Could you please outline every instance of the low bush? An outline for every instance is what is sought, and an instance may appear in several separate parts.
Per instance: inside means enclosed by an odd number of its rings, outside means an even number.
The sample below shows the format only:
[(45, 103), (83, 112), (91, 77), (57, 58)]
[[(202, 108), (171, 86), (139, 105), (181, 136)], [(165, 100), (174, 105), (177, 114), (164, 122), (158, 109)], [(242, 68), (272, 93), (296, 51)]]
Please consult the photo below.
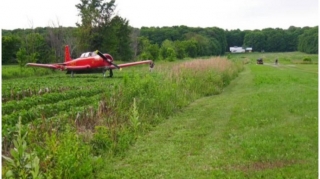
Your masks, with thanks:
[(303, 63), (306, 64), (311, 64), (312, 62), (311, 58), (307, 57), (303, 59)]
[(15, 139), (13, 140), (14, 148), (10, 150), (11, 158), (10, 157), (2, 156), (2, 158), (4, 158), (6, 162), (5, 166), (2, 169), (2, 177), (5, 178), (32, 178), (36, 179), (44, 177), (40, 171), (39, 159), (37, 155), (34, 151), (32, 152), (27, 151), (30, 150), (28, 147), (26, 139), (27, 133), (23, 134), (22, 130), (21, 119), (20, 117), (18, 122), (16, 130), (17, 134)]

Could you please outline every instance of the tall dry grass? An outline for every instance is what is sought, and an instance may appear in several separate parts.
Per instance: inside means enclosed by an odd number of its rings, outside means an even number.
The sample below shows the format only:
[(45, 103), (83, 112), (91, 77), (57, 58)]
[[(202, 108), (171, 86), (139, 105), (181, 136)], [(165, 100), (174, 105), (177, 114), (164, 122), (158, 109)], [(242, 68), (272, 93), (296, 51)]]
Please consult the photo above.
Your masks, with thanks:
[(183, 83), (180, 85), (183, 85), (185, 90), (189, 90), (189, 92), (195, 92), (201, 95), (199, 96), (216, 94), (220, 93), (223, 87), (230, 83), (231, 80), (237, 76), (238, 72), (243, 69), (242, 63), (236, 63), (224, 58), (216, 57), (208, 59), (197, 59), (190, 61), (184, 62), (173, 66), (168, 72), (168, 79), (169, 79), (176, 83)]
[(232, 69), (233, 62), (230, 61), (224, 58), (216, 57), (212, 57), (214, 58), (206, 59), (197, 59), (190, 61), (185, 62), (178, 65), (173, 68), (173, 70), (177, 68), (186, 69), (197, 72), (200, 71), (204, 71), (213, 69), (217, 70), (221, 72), (231, 69)]
[[(146, 131), (149, 127), (157, 124), (198, 98), (205, 96), (217, 94), (221, 93), (224, 86), (230, 83), (243, 68), (242, 63), (236, 63), (224, 58), (217, 57), (208, 59), (199, 59), (178, 63), (174, 63), (159, 65), (153, 73), (143, 75), (135, 74), (124, 74), (123, 82), (114, 87), (114, 91), (107, 94), (103, 100), (103, 104), (109, 108), (104, 114), (100, 110), (96, 118), (101, 122), (97, 123), (99, 131), (94, 131), (92, 146), (96, 146), (96, 152), (103, 141), (99, 141), (103, 138), (108, 142), (112, 141), (116, 144), (109, 145), (114, 147), (108, 149), (117, 151), (112, 153), (117, 153), (128, 147), (127, 143), (131, 143), (136, 137), (128, 137), (132, 131), (132, 136), (137, 135), (136, 131)], [(129, 119), (135, 116), (136, 122), (139, 126), (138, 130), (136, 125), (134, 127)], [(112, 125), (109, 124), (112, 120)]]

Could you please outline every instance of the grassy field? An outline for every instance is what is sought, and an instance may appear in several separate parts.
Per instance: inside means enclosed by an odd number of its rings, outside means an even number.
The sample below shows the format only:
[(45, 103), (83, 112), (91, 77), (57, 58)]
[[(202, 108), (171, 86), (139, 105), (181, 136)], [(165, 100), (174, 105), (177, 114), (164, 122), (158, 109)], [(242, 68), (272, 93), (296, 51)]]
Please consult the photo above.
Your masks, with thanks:
[[(235, 60), (245, 58), (250, 59), (246, 69), (219, 95), (202, 98), (196, 101), (163, 123), (154, 128), (150, 133), (140, 138), (124, 157), (109, 158), (105, 160), (105, 164), (100, 173), (100, 178), (318, 178), (318, 66), (314, 64), (308, 64), (290, 63), (289, 61), (296, 62), (304, 56), (303, 54), (282, 54), (266, 54), (265, 58), (270, 59), (270, 63), (265, 65), (258, 65), (254, 64), (256, 58), (262, 54), (236, 55), (230, 58)], [(281, 59), (279, 65), (273, 65), (272, 60), (276, 55), (289, 60), (284, 63)]]
[(201, 97), (220, 93), (238, 74), (243, 69), (242, 62), (232, 62), (224, 58), (211, 57), (206, 59), (195, 59), (170, 63), (161, 62), (156, 64), (156, 68), (150, 73), (147, 65), (138, 67), (126, 68), (121, 71), (115, 71), (114, 78), (103, 78), (102, 73), (85, 75), (76, 74), (74, 78), (59, 72), (49, 75), (23, 76), (6, 76), (11, 79), (2, 80), (2, 153), (6, 160), (2, 167), (2, 177), (25, 178), (35, 176), (65, 178), (95, 178), (97, 169), (105, 157), (125, 155), (126, 151), (138, 138), (168, 117), (183, 108), (196, 99)]
[[(73, 79), (61, 72), (44, 71), (40, 73), (32, 69), (22, 69), (12, 66), (2, 66), (2, 155), (10, 158), (2, 163), (2, 178), (9, 178), (10, 174), (14, 178), (35, 176), (65, 178), (223, 178), (260, 178), (264, 176), (274, 178), (315, 178), (317, 174), (317, 148), (318, 144), (317, 125), (318, 56), (295, 52), (291, 53), (267, 53), (233, 54), (223, 57), (214, 57), (171, 62), (157, 62), (154, 71), (150, 73), (147, 66), (141, 66), (115, 71), (113, 78), (103, 78), (101, 74), (76, 75)], [(255, 65), (256, 58), (264, 58), (265, 65)], [(275, 58), (279, 58), (279, 66), (273, 64)], [(310, 58), (307, 65), (304, 58)], [(16, 125), (20, 118), (22, 125)]]

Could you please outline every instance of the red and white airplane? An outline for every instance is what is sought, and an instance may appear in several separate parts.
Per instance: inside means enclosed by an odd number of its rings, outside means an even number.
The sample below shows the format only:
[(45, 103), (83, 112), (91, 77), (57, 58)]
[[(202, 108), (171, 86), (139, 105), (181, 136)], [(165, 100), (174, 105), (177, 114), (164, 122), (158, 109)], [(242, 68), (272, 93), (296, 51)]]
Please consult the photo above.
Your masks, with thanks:
[(82, 54), (79, 58), (75, 59), (71, 59), (70, 53), (69, 46), (65, 46), (65, 62), (63, 63), (46, 64), (34, 63), (27, 63), (26, 66), (39, 67), (46, 68), (63, 71), (66, 70), (68, 75), (69, 73), (73, 78), (74, 73), (89, 73), (100, 69), (104, 76), (106, 71), (109, 70), (111, 78), (113, 75), (112, 69), (119, 69), (132, 66), (144, 64), (149, 64), (151, 70), (154, 66), (154, 64), (152, 60), (148, 60), (128, 63), (121, 64), (117, 65), (118, 64), (113, 63), (113, 57), (109, 54), (103, 54), (97, 50), (98, 51), (92, 52), (87, 52)]

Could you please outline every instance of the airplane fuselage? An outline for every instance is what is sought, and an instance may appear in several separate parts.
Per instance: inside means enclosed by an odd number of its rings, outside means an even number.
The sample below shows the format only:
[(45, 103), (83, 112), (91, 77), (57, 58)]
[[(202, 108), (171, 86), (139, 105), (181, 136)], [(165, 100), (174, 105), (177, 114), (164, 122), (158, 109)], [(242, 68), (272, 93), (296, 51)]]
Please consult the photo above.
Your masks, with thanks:
[[(112, 65), (112, 64), (104, 60), (97, 55), (96, 56), (90, 57), (86, 57), (74, 59), (70, 61), (64, 63), (65, 66), (69, 67), (84, 66), (89, 66), (87, 67), (91, 69), (96, 68), (107, 68), (107, 67)], [(77, 71), (77, 69), (74, 69), (74, 71)], [(80, 69), (78, 70), (82, 70), (84, 69)]]

